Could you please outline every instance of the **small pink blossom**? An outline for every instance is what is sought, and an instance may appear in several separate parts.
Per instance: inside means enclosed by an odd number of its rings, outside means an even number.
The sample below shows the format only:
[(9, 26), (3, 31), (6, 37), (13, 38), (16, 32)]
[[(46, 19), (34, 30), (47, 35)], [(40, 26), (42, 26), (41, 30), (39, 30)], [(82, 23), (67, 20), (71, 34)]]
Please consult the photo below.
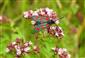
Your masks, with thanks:
[(35, 52), (35, 53), (39, 53), (40, 51), (40, 50), (38, 46), (34, 46), (33, 49)]
[(57, 47), (51, 49), (60, 56), (58, 57), (60, 58), (71, 58), (71, 55), (68, 53), (66, 48), (55, 48)]
[(0, 16), (0, 20), (4, 19), (2, 18), (4, 17)]
[(28, 47), (25, 47), (24, 50), (24, 52), (30, 52), (28, 51), (32, 48)]
[(16, 58), (18, 58), (23, 54), (29, 52), (31, 48), (30, 47), (32, 43), (31, 41), (23, 43), (21, 40), (22, 39), (16, 38), (16, 41), (13, 42), (9, 44), (7, 48), (6, 47), (6, 52), (14, 52), (15, 50), (16, 54)]

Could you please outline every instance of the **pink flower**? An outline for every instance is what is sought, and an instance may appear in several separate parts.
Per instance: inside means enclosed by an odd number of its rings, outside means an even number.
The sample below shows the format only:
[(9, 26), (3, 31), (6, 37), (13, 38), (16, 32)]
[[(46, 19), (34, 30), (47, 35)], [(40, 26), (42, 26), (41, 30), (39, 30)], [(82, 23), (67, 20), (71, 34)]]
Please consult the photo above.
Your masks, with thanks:
[(27, 11), (23, 13), (25, 18), (31, 18), (33, 13), (33, 12), (34, 11), (31, 10)]
[(18, 58), (23, 54), (29, 52), (31, 48), (29, 47), (33, 44), (32, 43), (31, 41), (23, 43), (21, 40), (22, 39), (16, 38), (16, 41), (13, 42), (9, 44), (7, 48), (6, 47), (6, 52), (15, 52), (16, 54), (16, 58)]
[(62, 38), (62, 36), (64, 36), (62, 28), (57, 26), (51, 26), (47, 29), (48, 31), (48, 33), (60, 38)]
[(2, 18), (4, 17), (0, 16), (0, 20), (4, 19)]
[(38, 46), (34, 46), (33, 49), (35, 52), (35, 53), (39, 53), (40, 51), (40, 50)]
[(48, 17), (53, 19), (57, 18), (56, 15), (56, 14), (52, 9), (46, 8), (39, 8), (41, 9), (37, 9), (37, 10), (33, 12), (32, 10), (27, 11), (23, 13), (25, 18), (31, 18), (33, 16), (48, 16)]
[(59, 58), (71, 58), (70, 54), (66, 51), (68, 50), (64, 48), (52, 48), (53, 51), (59, 55)]
[(16, 49), (16, 55), (19, 56), (20, 56), (22, 52), (21, 53), (21, 49)]
[(29, 14), (27, 10), (25, 13), (24, 11), (24, 17), (27, 18), (28, 18)]
[[(64, 36), (62, 28), (58, 26), (52, 26), (52, 24), (57, 24), (58, 25), (59, 24), (59, 20), (57, 16), (56, 11), (55, 13), (52, 9), (46, 8), (42, 8), (38, 9), (34, 11), (31, 10), (30, 12), (30, 10), (25, 13), (27, 13), (26, 17), (27, 15), (27, 18), (31, 18), (33, 20), (31, 22), (33, 26), (36, 31), (40, 31), (44, 29), (47, 29), (48, 33), (59, 38), (62, 38)], [(31, 14), (31, 15), (30, 16), (30, 14)]]
[(39, 16), (37, 12), (38, 11), (33, 11), (35, 12), (31, 15), (34, 16)]
[(28, 51), (32, 48), (28, 47), (26, 47), (22, 50), (24, 50), (24, 52), (30, 52)]
[(25, 47), (32, 45), (32, 42), (30, 41), (25, 43), (24, 42), (24, 46), (27, 46)]

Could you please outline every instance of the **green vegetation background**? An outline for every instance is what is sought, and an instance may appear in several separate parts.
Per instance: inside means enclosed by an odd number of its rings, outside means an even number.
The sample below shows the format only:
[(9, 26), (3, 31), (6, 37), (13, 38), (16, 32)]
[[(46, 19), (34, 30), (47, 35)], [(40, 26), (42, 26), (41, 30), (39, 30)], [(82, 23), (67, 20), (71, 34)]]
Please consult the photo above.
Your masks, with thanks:
[[(0, 15), (7, 16), (7, 20), (4, 20), (0, 25), (0, 58), (14, 58), (14, 55), (12, 54), (6, 53), (5, 50), (7, 45), (10, 41), (14, 41), (16, 38), (17, 37), (24, 39), (25, 41), (30, 40), (34, 43), (36, 43), (34, 38), (36, 37), (32, 34), (32, 26), (29, 20), (24, 19), (22, 13), (23, 15), (23, 12), (28, 10), (30, 9), (35, 10), (39, 8), (46, 7), (48, 7), (54, 10), (58, 15), (60, 17), (64, 16), (64, 18), (62, 19), (60, 19), (60, 26), (63, 28), (65, 36), (64, 37), (62, 40), (56, 39), (56, 38), (51, 36), (47, 34), (44, 35), (43, 32), (40, 32), (38, 36), (39, 36), (38, 45), (39, 45), (41, 50), (40, 49), (41, 53), (40, 54), (36, 54), (32, 53), (27, 55), (22, 56), (22, 58), (58, 58), (56, 54), (55, 56), (54, 54), (51, 50), (51, 48), (57, 45), (58, 46), (63, 48), (67, 48), (67, 49), (71, 55), (71, 58), (85, 58), (85, 0), (0, 0)], [(9, 22), (4, 22), (6, 21), (11, 21)]]

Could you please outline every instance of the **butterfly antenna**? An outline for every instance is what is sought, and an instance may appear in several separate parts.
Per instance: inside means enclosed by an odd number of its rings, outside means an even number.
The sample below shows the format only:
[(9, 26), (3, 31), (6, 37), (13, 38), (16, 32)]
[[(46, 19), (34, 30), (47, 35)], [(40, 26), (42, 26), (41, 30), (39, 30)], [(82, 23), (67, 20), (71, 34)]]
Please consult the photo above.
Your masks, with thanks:
[(64, 18), (64, 16), (63, 16), (58, 19), (60, 19)]

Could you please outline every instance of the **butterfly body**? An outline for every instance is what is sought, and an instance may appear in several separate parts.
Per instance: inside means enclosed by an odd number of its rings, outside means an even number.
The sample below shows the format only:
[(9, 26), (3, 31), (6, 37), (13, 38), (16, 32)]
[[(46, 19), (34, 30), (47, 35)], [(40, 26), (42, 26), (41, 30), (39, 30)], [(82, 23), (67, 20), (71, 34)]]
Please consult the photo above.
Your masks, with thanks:
[(38, 31), (39, 31), (46, 28), (52, 24), (56, 24), (55, 23), (52, 19), (51, 21), (50, 18), (46, 16), (42, 16), (38, 17), (37, 16), (33, 16), (32, 19), (32, 20), (36, 22), (34, 25), (34, 29)]

